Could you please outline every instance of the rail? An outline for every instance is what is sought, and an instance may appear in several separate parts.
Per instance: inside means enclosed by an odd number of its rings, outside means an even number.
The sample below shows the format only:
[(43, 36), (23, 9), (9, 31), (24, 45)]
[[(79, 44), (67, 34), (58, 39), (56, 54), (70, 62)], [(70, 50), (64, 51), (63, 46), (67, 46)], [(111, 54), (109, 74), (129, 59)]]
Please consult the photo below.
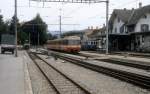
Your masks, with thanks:
[[(56, 68), (47, 62), (45, 61), (37, 55), (35, 54), (37, 53), (32, 53), (30, 52), (29, 54), (30, 56), (41, 71), (46, 77), (50, 83), (51, 84), (52, 84), (55, 89), (56, 90), (58, 94), (65, 94), (66, 91), (66, 93), (70, 92), (70, 94), (74, 94), (75, 91), (75, 94), (96, 94), (88, 90), (81, 86), (70, 78)], [(44, 68), (44, 64), (45, 66), (45, 70), (47, 66), (50, 68), (51, 72), (49, 71), (45, 71)], [(36, 61), (39, 61), (43, 63), (39, 63)], [(57, 75), (57, 77), (51, 77), (53, 76), (54, 76)], [(50, 78), (49, 76), (50, 74), (51, 76)], [(66, 81), (68, 83), (65, 83)], [(65, 82), (63, 82), (64, 80)], [(54, 74), (51, 74), (52, 73)], [(70, 89), (71, 88), (73, 89)]]
[(79, 58), (69, 57), (71, 56), (65, 56), (64, 54), (52, 53), (56, 55), (54, 56), (58, 56), (57, 57), (62, 59), (68, 61), (77, 65), (79, 65), (86, 68), (102, 73), (116, 78), (124, 81), (129, 82), (136, 85), (141, 87), (144, 88), (149, 89), (150, 87), (150, 77), (143, 75), (136, 74), (134, 73), (121, 70), (115, 69), (110, 68), (96, 65), (88, 63), (89, 62), (84, 61)]

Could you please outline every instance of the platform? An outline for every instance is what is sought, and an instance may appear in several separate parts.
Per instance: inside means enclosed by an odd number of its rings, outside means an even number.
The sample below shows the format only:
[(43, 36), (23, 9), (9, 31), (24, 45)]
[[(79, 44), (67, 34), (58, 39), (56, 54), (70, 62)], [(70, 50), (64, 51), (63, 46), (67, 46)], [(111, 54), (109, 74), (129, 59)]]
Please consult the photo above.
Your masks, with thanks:
[(24, 58), (25, 56), (24, 51), (19, 51), (18, 53), (18, 57), (16, 57), (10, 53), (2, 54), (0, 54), (0, 93), (3, 94), (31, 94), (30, 91), (32, 89), (28, 89), (30, 88), (30, 84), (28, 72)]
[(111, 55), (101, 54), (97, 53), (93, 53), (86, 51), (81, 51), (80, 53), (94, 56), (97, 58), (113, 58), (122, 59), (134, 61), (143, 62), (149, 64), (150, 64), (150, 58), (145, 58), (147, 57), (143, 58), (145, 57), (137, 57), (135, 56), (133, 57), (129, 55), (116, 55), (118, 54), (114, 55), (116, 54)]

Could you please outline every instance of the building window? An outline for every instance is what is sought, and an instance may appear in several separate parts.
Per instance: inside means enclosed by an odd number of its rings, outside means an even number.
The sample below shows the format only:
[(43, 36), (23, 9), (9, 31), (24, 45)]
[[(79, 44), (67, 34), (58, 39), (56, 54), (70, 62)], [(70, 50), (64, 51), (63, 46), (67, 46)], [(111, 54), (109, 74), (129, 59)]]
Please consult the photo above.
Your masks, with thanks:
[(115, 33), (117, 33), (117, 28), (115, 28)]
[(120, 20), (118, 17), (118, 22), (119, 24)]
[(142, 38), (142, 42), (144, 42), (145, 38), (143, 34)]
[(141, 26), (141, 30), (142, 32), (146, 32), (149, 31), (149, 25), (147, 24), (142, 24)]
[(120, 33), (124, 33), (124, 25), (120, 27)]

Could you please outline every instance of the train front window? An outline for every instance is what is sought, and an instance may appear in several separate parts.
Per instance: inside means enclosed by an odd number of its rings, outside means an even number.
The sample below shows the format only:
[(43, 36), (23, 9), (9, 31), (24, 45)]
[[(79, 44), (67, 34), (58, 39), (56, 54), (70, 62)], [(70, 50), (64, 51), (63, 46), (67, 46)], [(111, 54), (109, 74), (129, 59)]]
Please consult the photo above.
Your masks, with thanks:
[(79, 45), (80, 44), (80, 40), (69, 40), (69, 45)]

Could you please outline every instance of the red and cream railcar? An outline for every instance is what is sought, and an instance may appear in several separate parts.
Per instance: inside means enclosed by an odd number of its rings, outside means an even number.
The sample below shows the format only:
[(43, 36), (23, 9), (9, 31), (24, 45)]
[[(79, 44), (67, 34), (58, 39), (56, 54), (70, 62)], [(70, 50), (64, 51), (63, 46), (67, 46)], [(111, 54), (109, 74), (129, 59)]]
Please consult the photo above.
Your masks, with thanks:
[(67, 38), (52, 40), (48, 40), (47, 44), (47, 48), (53, 50), (55, 50), (67, 52), (71, 52), (76, 53), (80, 51), (81, 47), (80, 42), (80, 38), (78, 37), (67, 37)]

